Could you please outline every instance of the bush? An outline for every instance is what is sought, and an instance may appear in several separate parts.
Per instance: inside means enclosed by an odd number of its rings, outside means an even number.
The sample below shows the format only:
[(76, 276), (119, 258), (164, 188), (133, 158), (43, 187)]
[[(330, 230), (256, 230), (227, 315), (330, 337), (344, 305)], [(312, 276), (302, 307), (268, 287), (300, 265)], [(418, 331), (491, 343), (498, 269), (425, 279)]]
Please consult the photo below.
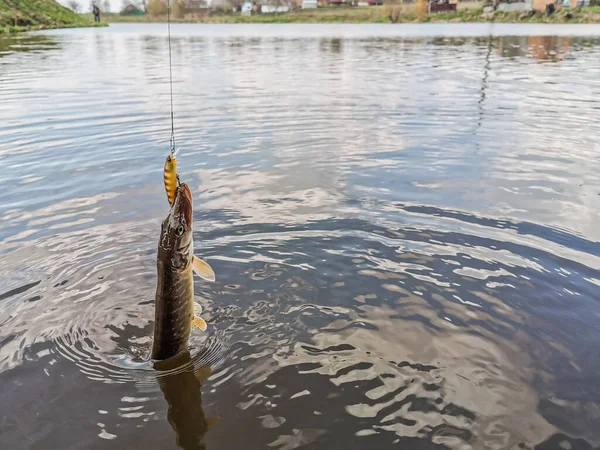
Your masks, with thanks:
[(146, 7), (147, 13), (152, 16), (163, 16), (167, 14), (167, 3), (162, 0), (149, 0)]
[(182, 18), (184, 15), (184, 9), (182, 3), (177, 0), (171, 0), (171, 13), (172, 17), (177, 18)]
[(402, 6), (400, 5), (390, 3), (386, 3), (384, 6), (384, 14), (389, 18), (390, 22), (395, 23), (397, 23), (399, 18), (402, 14)]

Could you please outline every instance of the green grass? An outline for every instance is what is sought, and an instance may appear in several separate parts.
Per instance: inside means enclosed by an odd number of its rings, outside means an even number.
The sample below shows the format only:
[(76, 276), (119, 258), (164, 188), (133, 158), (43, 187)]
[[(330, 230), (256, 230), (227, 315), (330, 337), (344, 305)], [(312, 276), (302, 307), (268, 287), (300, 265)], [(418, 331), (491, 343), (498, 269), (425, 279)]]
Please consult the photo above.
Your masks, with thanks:
[[(280, 23), (303, 22), (375, 22), (388, 21), (383, 15), (381, 7), (361, 7), (351, 8), (338, 7), (334, 8), (321, 8), (310, 10), (300, 10), (287, 13), (269, 14), (257, 14), (249, 16), (243, 16), (238, 13), (229, 14), (221, 13), (215, 13), (211, 15), (189, 19), (170, 19), (175, 22), (228, 23)], [(145, 15), (137, 16), (122, 16), (113, 14), (103, 16), (109, 22), (162, 22), (166, 21), (166, 17)]]
[[(248, 16), (243, 16), (239, 13), (235, 14), (214, 13), (206, 16), (189, 19), (172, 19), (173, 22), (196, 23), (390, 23), (389, 9), (384, 6), (372, 6), (370, 7), (331, 7), (293, 11), (288, 13), (272, 14), (259, 14)], [(401, 11), (397, 18), (397, 23), (438, 22), (470, 22), (537, 23), (600, 23), (600, 7), (587, 7), (568, 11), (574, 16), (567, 19), (567, 10), (560, 10), (549, 18), (539, 11), (528, 17), (519, 13), (496, 12), (489, 14), (482, 14), (483, 3), (458, 3), (458, 12), (450, 13), (427, 14), (421, 17), (418, 16), (415, 4), (398, 5)], [(146, 15), (138, 16), (123, 16), (112, 14), (103, 16), (109, 22), (165, 22), (167, 17)]]
[[(594, 9), (597, 7), (585, 7), (578, 9), (561, 9), (551, 16), (547, 16), (541, 12), (536, 12), (528, 17), (521, 16), (521, 13), (496, 12), (491, 19), (496, 22), (544, 23), (600, 23), (600, 10)], [(567, 17), (570, 13), (571, 17)]]
[(0, 32), (13, 32), (52, 28), (67, 27), (78, 27), (95, 25), (92, 21), (85, 17), (77, 14), (67, 8), (60, 5), (55, 0), (0, 0)]
[[(569, 11), (574, 17), (567, 18), (567, 11), (561, 10), (549, 17), (538, 12), (530, 16), (525, 16), (518, 13), (508, 13), (498, 12), (482, 15), (482, 3), (458, 3), (458, 11), (454, 13), (427, 14), (420, 17), (417, 13), (415, 4), (375, 6), (371, 7), (330, 7), (295, 11), (279, 14), (261, 14), (246, 16), (235, 14), (214, 13), (208, 16), (191, 19), (173, 19), (174, 22), (227, 23), (390, 23), (390, 6), (400, 8), (400, 12), (395, 19), (398, 23), (429, 22), (483, 22), (488, 21), (501, 22), (542, 23), (600, 23), (600, 6), (586, 7)], [(12, 32), (63, 27), (105, 26), (105, 23), (94, 24), (92, 14), (79, 15), (51, 0), (0, 0), (0, 32)], [(103, 19), (109, 22), (165, 22), (167, 17), (154, 17), (149, 15), (133, 16), (122, 16), (115, 14), (103, 14)]]

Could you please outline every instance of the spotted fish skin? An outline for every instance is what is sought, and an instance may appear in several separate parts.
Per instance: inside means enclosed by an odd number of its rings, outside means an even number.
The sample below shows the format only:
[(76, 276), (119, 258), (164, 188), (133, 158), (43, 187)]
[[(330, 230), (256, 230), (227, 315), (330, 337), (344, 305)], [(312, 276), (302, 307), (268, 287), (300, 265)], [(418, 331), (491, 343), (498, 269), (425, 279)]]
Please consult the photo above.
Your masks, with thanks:
[(173, 204), (168, 215), (162, 223), (161, 232), (158, 248), (157, 265), (158, 279), (155, 302), (155, 314), (154, 339), (152, 353), (152, 360), (164, 360), (172, 357), (186, 350), (194, 319), (194, 295), (192, 262), (193, 256), (192, 221), (192, 197), (190, 188), (182, 182), (181, 186), (176, 187)]

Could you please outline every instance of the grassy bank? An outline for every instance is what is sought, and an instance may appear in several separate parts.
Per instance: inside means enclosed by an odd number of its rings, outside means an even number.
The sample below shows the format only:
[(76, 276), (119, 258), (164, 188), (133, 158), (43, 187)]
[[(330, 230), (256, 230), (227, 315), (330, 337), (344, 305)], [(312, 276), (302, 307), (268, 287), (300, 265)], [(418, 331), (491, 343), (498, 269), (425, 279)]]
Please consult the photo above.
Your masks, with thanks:
[(70, 27), (76, 27), (93, 26), (98, 25), (93, 23), (89, 18), (76, 14), (67, 8), (62, 6), (53, 0), (0, 0), (0, 32), (15, 32), (44, 29)]
[[(171, 19), (175, 22), (192, 23), (385, 23), (456, 22), (551, 23), (600, 23), (600, 7), (589, 7), (573, 10), (561, 10), (549, 17), (539, 12), (531, 14), (496, 12), (483, 14), (482, 3), (459, 3), (457, 13), (418, 14), (416, 4), (375, 6), (367, 7), (335, 7), (301, 10), (278, 14), (259, 14), (248, 16), (233, 14), (214, 13), (208, 16), (189, 19)], [(165, 22), (167, 17), (146, 15), (136, 16), (122, 16), (116, 15), (105, 15), (105, 20), (112, 22)]]

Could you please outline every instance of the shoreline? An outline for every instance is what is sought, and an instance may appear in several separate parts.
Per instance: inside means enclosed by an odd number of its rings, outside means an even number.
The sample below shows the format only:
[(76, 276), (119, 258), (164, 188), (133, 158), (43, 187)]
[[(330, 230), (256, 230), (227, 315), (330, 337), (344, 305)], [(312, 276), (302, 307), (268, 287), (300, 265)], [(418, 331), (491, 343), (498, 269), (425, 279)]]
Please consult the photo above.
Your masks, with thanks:
[(48, 30), (63, 29), (85, 28), (108, 27), (110, 23), (106, 22), (99, 22), (101, 23), (83, 24), (53, 25), (43, 25), (45, 24), (37, 25), (22, 26), (4, 25), (5, 26), (0, 25), (0, 35), (7, 35), (26, 32), (31, 32)]
[[(181, 19), (171, 19), (171, 23), (208, 23), (212, 24), (283, 23), (396, 23), (529, 23), (566, 24), (600, 24), (600, 7), (586, 7), (579, 9), (561, 9), (549, 16), (537, 11), (529, 13), (494, 11), (496, 12), (484, 13), (479, 5), (470, 5), (458, 12), (417, 15), (413, 8), (394, 6), (397, 10), (379, 6), (346, 8), (342, 7), (330, 8), (321, 8), (280, 13), (258, 14), (247, 16), (239, 14), (230, 14), (218, 13), (195, 18)], [(117, 14), (105, 15), (105, 20), (109, 23), (166, 23), (166, 16), (121, 16)]]
[[(257, 14), (248, 16), (237, 14), (216, 13), (201, 17), (181, 19), (171, 19), (171, 23), (202, 24), (274, 24), (297, 23), (315, 24), (324, 23), (372, 24), (467, 23), (504, 23), (527, 24), (600, 24), (600, 6), (585, 7), (576, 9), (561, 9), (549, 17), (538, 11), (529, 13), (509, 12), (496, 12), (483, 13), (480, 4), (463, 4), (463, 8), (451, 13), (416, 14), (413, 8), (400, 6), (350, 7), (321, 8), (280, 13)], [(138, 16), (124, 16), (113, 13), (103, 15), (102, 22), (96, 24), (88, 13), (80, 15), (81, 21), (76, 23), (51, 25), (41, 24), (24, 26), (0, 25), (0, 35), (8, 35), (17, 33), (61, 29), (106, 27), (113, 23), (167, 23), (167, 17), (146, 15)]]

